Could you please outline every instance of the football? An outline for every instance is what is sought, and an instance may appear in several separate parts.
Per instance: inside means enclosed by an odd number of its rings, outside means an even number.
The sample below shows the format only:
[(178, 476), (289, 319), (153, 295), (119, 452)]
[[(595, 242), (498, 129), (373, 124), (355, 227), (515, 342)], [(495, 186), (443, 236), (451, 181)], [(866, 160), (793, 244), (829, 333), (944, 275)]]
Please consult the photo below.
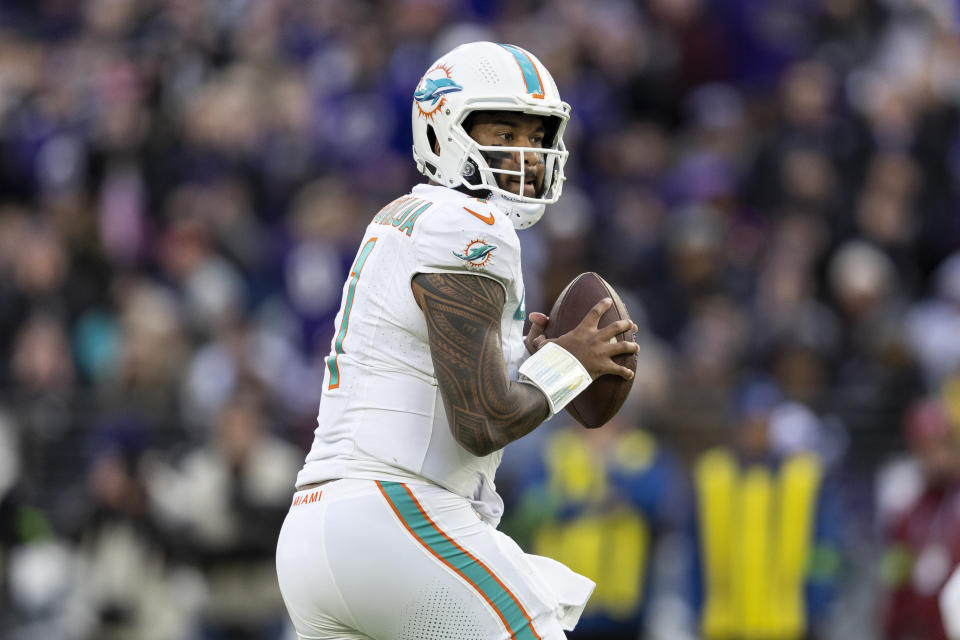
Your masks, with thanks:
[[(617, 292), (602, 278), (594, 272), (588, 272), (579, 275), (562, 291), (552, 307), (544, 334), (550, 340), (576, 328), (589, 310), (603, 298), (610, 297), (614, 302), (601, 318), (598, 324), (599, 329), (620, 319), (630, 319), (626, 309)], [(597, 428), (611, 420), (627, 398), (633, 381), (611, 374), (597, 377), (588, 387), (566, 406), (568, 413), (584, 427)], [(636, 372), (637, 354), (622, 354), (614, 357), (615, 362)], [(635, 336), (631, 330), (615, 336), (618, 341), (635, 341)]]

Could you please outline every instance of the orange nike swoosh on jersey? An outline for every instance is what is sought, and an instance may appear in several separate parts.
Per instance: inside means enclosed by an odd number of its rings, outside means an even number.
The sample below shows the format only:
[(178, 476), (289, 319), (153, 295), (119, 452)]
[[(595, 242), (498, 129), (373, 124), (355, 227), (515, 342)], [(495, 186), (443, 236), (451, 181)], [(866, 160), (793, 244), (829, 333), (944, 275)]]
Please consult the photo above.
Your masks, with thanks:
[(463, 207), (466, 211), (479, 219), (489, 225), (494, 225), (495, 221), (493, 214), (489, 213), (485, 216), (478, 213), (466, 207)]

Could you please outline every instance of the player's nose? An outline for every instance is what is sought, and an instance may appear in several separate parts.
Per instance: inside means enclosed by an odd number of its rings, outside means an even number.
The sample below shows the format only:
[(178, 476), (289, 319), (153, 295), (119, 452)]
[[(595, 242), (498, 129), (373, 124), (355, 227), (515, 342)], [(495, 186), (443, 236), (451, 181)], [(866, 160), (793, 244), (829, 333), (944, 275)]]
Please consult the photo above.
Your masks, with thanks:
[(528, 168), (535, 168), (544, 161), (543, 154), (535, 151), (528, 150), (523, 152), (522, 163)]

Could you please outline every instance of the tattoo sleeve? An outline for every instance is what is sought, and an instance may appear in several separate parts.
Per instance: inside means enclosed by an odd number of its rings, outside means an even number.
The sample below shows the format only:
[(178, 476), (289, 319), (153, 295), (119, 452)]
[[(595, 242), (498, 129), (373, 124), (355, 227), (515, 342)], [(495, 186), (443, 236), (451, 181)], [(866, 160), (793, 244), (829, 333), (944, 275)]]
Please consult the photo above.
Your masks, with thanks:
[(501, 321), (505, 298), (504, 290), (497, 282), (485, 277), (466, 274), (421, 274), (415, 276), (412, 283), (413, 293), (426, 318), (432, 360), (452, 433), (461, 445), (476, 456), (486, 455), (527, 434), (547, 418), (549, 410), (545, 396), (535, 386), (510, 381), (501, 348)]

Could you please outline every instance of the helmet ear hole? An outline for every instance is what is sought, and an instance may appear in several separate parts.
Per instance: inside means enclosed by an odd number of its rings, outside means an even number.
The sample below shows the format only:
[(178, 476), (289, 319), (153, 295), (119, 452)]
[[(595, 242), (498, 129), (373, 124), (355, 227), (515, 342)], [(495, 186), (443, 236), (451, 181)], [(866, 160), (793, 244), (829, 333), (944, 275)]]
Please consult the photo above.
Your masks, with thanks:
[(546, 148), (553, 148), (556, 142), (556, 138), (561, 124), (560, 118), (552, 116), (548, 116), (543, 118), (545, 130), (543, 145)]
[(464, 119), (461, 126), (464, 131), (470, 136), (472, 130), (476, 115), (477, 111), (471, 111)]
[(439, 144), (436, 133), (432, 125), (427, 125), (426, 132), (427, 138), (430, 148), (436, 155), (440, 156), (440, 149)]
[(476, 162), (472, 158), (468, 158), (464, 166), (463, 176), (467, 183), (474, 185), (480, 185), (482, 182), (481, 172)]

